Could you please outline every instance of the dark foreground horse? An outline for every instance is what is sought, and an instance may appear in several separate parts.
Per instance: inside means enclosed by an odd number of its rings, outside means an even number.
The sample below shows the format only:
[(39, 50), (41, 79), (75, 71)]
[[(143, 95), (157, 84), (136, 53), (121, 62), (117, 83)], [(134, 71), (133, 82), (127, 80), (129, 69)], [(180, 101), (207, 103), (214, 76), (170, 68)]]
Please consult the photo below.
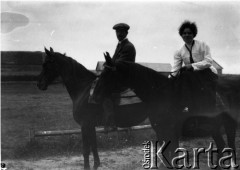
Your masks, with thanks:
[[(109, 95), (110, 95), (116, 84), (121, 84), (127, 87), (134, 89), (135, 93), (140, 97), (142, 101), (146, 103), (150, 107), (152, 112), (156, 112), (161, 110), (155, 105), (158, 105), (163, 108), (156, 116), (152, 123), (153, 128), (156, 126), (162, 130), (159, 140), (170, 141), (174, 143), (176, 147), (178, 142), (179, 138), (182, 134), (182, 127), (185, 127), (184, 123), (188, 124), (196, 121), (207, 128), (206, 135), (212, 136), (219, 150), (218, 159), (222, 156), (222, 151), (225, 146), (225, 143), (221, 132), (221, 128), (223, 127), (227, 136), (227, 139), (229, 147), (235, 150), (235, 136), (237, 123), (229, 114), (226, 110), (216, 114), (198, 114), (188, 113), (184, 114), (181, 112), (182, 108), (180, 106), (176, 101), (176, 96), (173, 92), (173, 85), (172, 81), (165, 76), (160, 74), (153, 70), (136, 63), (125, 62), (121, 62), (113, 63), (109, 55), (105, 55), (106, 62), (105, 67), (95, 88), (94, 95), (97, 101)], [(169, 151), (172, 156), (176, 148), (171, 148)]]
[[(96, 135), (95, 126), (102, 124), (103, 114), (103, 110), (102, 105), (98, 104), (94, 104), (88, 103), (88, 100), (92, 83), (96, 79), (96, 75), (71, 58), (56, 52), (55, 53), (51, 47), (50, 50), (45, 49), (46, 56), (40, 76), (38, 83), (38, 87), (42, 90), (46, 90), (49, 85), (59, 76), (61, 77), (72, 100), (73, 104), (73, 115), (74, 119), (81, 127), (82, 133), (83, 147), (84, 165), (84, 169), (90, 169), (89, 160), (90, 149), (92, 150), (94, 158), (94, 169), (97, 169), (99, 167), (100, 163), (97, 147)], [(160, 113), (164, 107), (159, 107), (160, 110), (157, 112), (149, 112), (152, 110), (147, 107), (145, 103), (136, 104), (119, 106), (115, 106), (115, 122), (118, 127), (127, 127), (134, 126), (144, 121), (148, 116), (154, 126), (154, 130), (158, 135), (162, 134), (160, 129), (157, 124), (154, 124), (156, 118), (161, 116), (157, 116), (156, 113)]]

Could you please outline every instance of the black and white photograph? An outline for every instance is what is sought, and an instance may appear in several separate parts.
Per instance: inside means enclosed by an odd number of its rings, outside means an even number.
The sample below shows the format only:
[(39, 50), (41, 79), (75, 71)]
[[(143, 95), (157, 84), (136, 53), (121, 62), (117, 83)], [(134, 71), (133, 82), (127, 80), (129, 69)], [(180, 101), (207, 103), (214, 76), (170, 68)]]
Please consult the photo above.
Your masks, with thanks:
[(229, 1), (225, 0), (215, 1), (189, 0), (185, 1), (175, 0), (111, 0), (45, 0), (41, 1), (27, 0), (1, 0), (1, 170), (111, 170), (178, 169), (221, 170), (226, 169), (233, 170), (240, 169), (240, 9), (240, 1)]

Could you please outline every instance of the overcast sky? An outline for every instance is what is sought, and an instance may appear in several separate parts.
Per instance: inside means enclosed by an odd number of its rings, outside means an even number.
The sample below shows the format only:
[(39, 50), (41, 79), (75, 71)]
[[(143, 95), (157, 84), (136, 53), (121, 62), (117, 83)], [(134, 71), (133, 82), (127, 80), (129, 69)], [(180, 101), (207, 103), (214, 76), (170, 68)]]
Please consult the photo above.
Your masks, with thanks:
[(144, 1), (116, 1), (112, 2), (108, 1), (57, 1), (41, 1), (37, 2), (31, 1), (1, 1), (1, 9), (2, 15), (1, 22), (1, 51), (44, 51), (44, 45), (48, 48), (51, 46), (56, 51), (64, 53), (75, 59), (89, 69), (95, 69), (97, 61), (103, 61), (103, 52), (108, 51), (113, 55), (117, 42), (115, 32), (112, 28), (115, 23), (124, 22), (130, 25), (128, 38), (135, 46), (137, 51), (136, 62), (142, 62), (165, 63), (173, 63), (173, 53), (184, 44), (181, 38), (178, 34), (178, 29), (181, 23), (185, 20), (195, 21), (198, 27), (199, 32), (196, 39), (201, 41), (205, 41), (211, 48), (212, 57), (224, 68), (223, 73), (240, 74), (240, 1), (156, 1)]

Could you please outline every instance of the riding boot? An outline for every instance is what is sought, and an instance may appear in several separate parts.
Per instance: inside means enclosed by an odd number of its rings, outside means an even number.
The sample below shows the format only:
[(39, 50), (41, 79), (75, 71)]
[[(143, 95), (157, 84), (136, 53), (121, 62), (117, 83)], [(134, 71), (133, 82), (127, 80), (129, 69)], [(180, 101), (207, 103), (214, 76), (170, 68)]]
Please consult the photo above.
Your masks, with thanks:
[(104, 129), (105, 133), (109, 133), (107, 132), (110, 131), (116, 130), (116, 126), (114, 120), (114, 105), (113, 101), (109, 98), (105, 98), (103, 102), (104, 116)]
[(183, 109), (182, 112), (185, 113), (189, 112), (191, 107), (190, 105), (191, 103), (191, 92), (192, 94), (191, 80), (192, 74), (193, 73), (185, 71), (187, 72), (183, 72), (181, 76), (181, 108)]
[(191, 103), (191, 93), (190, 89), (186, 83), (185, 82), (182, 86), (182, 90), (181, 95), (182, 93), (181, 97), (182, 96), (181, 104), (182, 110), (183, 108), (182, 112), (186, 112), (185, 113), (190, 111), (191, 105), (190, 107)]
[(190, 94), (189, 94), (185, 92), (185, 93), (182, 98), (182, 102), (181, 105), (183, 110), (181, 111), (185, 113), (190, 112), (190, 107), (191, 109), (190, 102), (191, 104)]

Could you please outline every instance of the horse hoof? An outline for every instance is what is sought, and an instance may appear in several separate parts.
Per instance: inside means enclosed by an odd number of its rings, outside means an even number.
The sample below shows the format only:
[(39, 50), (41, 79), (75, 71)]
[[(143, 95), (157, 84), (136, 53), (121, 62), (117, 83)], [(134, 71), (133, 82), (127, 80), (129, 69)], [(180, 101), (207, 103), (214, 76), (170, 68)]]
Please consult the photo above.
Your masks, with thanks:
[(84, 167), (84, 170), (90, 170), (90, 167)]
[(100, 163), (95, 163), (93, 167), (94, 170), (97, 170), (100, 165)]

